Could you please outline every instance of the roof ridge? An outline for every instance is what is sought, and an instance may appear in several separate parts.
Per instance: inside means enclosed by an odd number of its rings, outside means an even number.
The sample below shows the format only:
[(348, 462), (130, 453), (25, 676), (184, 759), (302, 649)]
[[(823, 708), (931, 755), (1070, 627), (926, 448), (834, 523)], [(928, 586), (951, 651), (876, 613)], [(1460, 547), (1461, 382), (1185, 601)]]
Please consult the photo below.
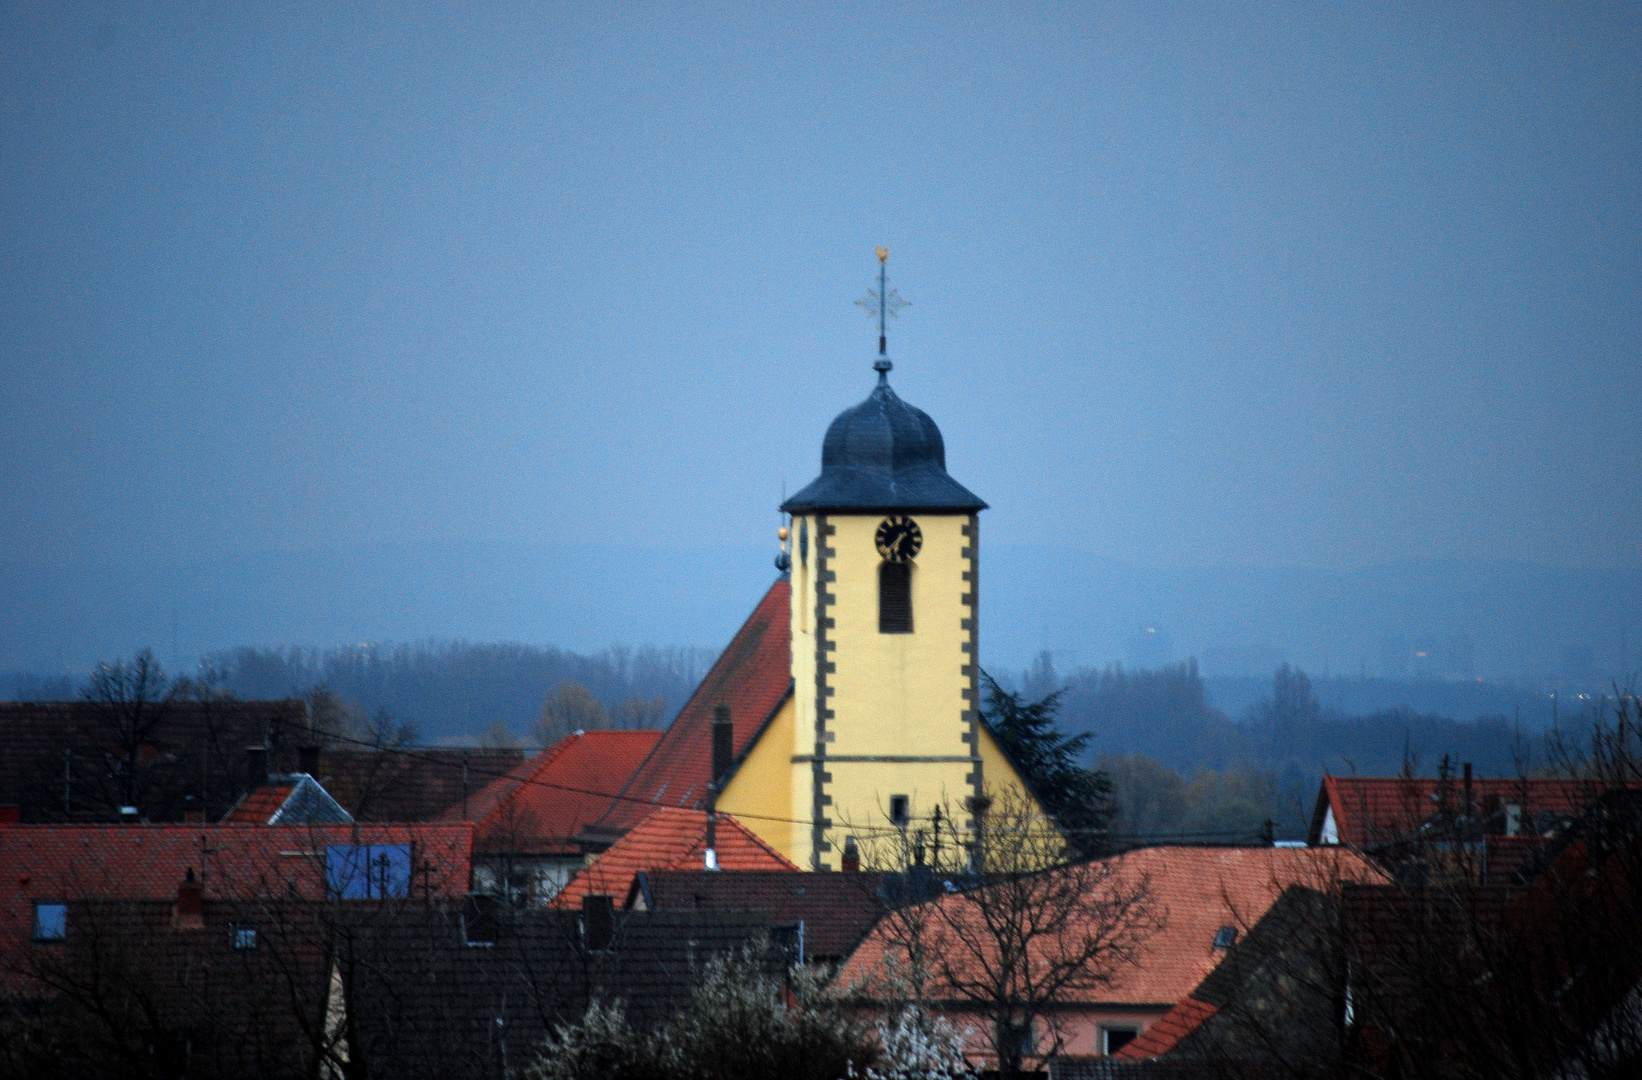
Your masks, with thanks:
[[(691, 694), (675, 714), (658, 739), (611, 800), (604, 812), (584, 827), (584, 831), (597, 831), (617, 808), (626, 802), (643, 803), (642, 799), (629, 799), (630, 789), (642, 778), (653, 760), (671, 746), (669, 738), (677, 728), (677, 721), (691, 711), (698, 699), (708, 692), (709, 683), (716, 685), (712, 678), (714, 671), (725, 661), (759, 613), (778, 590), (791, 588), (790, 580), (779, 576), (759, 599), (729, 642), (702, 677)], [(636, 828), (646, 818), (641, 818), (629, 828)], [(679, 740), (687, 734), (679, 729)], [(652, 802), (653, 807), (662, 808), (660, 804)]]

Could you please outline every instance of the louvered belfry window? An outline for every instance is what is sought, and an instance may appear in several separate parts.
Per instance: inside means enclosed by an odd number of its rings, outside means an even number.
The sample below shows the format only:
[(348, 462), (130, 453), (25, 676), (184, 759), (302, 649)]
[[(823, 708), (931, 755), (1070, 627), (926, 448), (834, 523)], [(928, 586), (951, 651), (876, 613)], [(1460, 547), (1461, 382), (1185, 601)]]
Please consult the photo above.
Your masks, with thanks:
[(885, 561), (879, 565), (879, 613), (880, 633), (913, 633), (913, 621), (911, 587), (912, 567), (910, 563), (898, 563)]

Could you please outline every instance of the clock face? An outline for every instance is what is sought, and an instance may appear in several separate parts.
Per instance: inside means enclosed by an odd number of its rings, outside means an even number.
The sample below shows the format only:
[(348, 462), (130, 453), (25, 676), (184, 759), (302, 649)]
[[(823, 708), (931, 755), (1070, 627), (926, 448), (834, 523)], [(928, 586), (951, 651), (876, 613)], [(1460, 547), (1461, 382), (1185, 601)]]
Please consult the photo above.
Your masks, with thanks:
[(882, 522), (875, 533), (877, 550), (885, 560), (898, 563), (910, 561), (918, 554), (922, 544), (922, 534), (916, 522), (906, 516), (891, 516)]

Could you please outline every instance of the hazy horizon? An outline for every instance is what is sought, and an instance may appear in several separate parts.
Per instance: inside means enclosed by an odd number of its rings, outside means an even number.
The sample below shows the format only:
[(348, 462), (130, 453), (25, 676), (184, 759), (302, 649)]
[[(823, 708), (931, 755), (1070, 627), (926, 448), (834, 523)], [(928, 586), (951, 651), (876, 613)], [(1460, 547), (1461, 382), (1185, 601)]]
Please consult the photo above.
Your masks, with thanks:
[(1642, 653), (1642, 356), (1642, 9), (1620, 5), (1318, 9), (1313, 6), (932, 8), (878, 4), (822, 8), (270, 9), (7, 6), (0, 20), (0, 670), (81, 665), (147, 645), (178, 654), (242, 645), (465, 637), (595, 648), (614, 642), (722, 646), (769, 582), (779, 499), (814, 477), (826, 423), (869, 392), (876, 331), (855, 307), (887, 244), (891, 277), (912, 306), (890, 330), (893, 386), (942, 426), (952, 475), (985, 499), (982, 661), (1017, 667), (1042, 648), (1082, 665), (1139, 655), (1361, 671), (1434, 662), (1493, 676), (1622, 671)]
[[(589, 653), (614, 645), (722, 648), (776, 576), (769, 551), (753, 547), (666, 550), (582, 545), (443, 544), (256, 554), (218, 561), (59, 567), (17, 596), (0, 631), (0, 671), (75, 671), (148, 645), (171, 666), (187, 669), (199, 655), (240, 647), (322, 647), (429, 640), (512, 641)], [(981, 663), (1000, 672), (1022, 668), (1046, 650), (1065, 671), (1115, 662), (1149, 667), (1194, 657), (1208, 676), (1267, 676), (1279, 663), (1294, 663), (1319, 676), (1474, 678), (1587, 688), (1627, 681), (1642, 664), (1642, 637), (1630, 632), (1628, 618), (1642, 600), (1642, 573), (1559, 570), (1542, 566), (1427, 560), (1345, 571), (1227, 566), (1161, 571), (1064, 549), (988, 543), (983, 525)], [(130, 577), (116, 590), (109, 586), (115, 575)]]

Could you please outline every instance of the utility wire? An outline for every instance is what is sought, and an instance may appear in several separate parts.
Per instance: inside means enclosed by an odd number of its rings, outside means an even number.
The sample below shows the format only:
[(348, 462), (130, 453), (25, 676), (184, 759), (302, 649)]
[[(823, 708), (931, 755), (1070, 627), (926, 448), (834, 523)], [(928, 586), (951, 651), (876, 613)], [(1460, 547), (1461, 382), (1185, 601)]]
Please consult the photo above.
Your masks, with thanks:
[[(1240, 830), (1167, 833), (1115, 833), (1101, 829), (1064, 827), (1055, 822), (1051, 815), (1028, 815), (1027, 822), (1045, 821), (1054, 824), (1062, 834), (1070, 836), (1102, 836), (1115, 841), (1179, 842), (1194, 839), (1246, 839), (1256, 835)], [(531, 777), (517, 778), (518, 787), (531, 786), (588, 796), (655, 807), (667, 805), (654, 800), (626, 794), (601, 791)], [(417, 751), (432, 750), (454, 754), (473, 749), (425, 744), (407, 744), (391, 746), (338, 734), (324, 733), (323, 737), (335, 742), (350, 743), (376, 752), (418, 757)], [(729, 816), (774, 823), (813, 826), (815, 819), (802, 819), (738, 812)], [(850, 827), (855, 834), (896, 835), (906, 832), (901, 826)], [(468, 765), (469, 775), (488, 776), (495, 779), (509, 778), (529, 760), (504, 773)], [(909, 822), (941, 822), (951, 825), (951, 817), (909, 816)], [(461, 762), (431, 759), (433, 764), (454, 769), (463, 767)], [(697, 807), (673, 807), (693, 810)]]

